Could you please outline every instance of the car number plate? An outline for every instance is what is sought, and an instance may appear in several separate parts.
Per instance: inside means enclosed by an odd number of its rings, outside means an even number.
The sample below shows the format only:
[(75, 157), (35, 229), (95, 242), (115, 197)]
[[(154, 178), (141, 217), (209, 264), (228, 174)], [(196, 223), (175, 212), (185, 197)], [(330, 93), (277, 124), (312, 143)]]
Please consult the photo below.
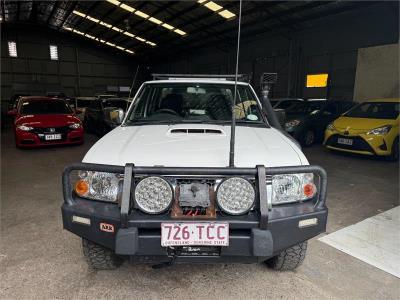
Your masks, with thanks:
[(229, 223), (223, 222), (194, 222), (174, 223), (161, 223), (161, 246), (165, 247), (172, 246), (189, 246), (193, 245), (198, 246), (204, 245), (205, 246), (229, 246)]
[(347, 145), (351, 145), (353, 144), (353, 140), (352, 139), (342, 138), (338, 138), (338, 143), (341, 144)]
[(45, 135), (45, 140), (60, 140), (62, 138), (61, 135), (62, 134), (47, 134), (49, 135)]

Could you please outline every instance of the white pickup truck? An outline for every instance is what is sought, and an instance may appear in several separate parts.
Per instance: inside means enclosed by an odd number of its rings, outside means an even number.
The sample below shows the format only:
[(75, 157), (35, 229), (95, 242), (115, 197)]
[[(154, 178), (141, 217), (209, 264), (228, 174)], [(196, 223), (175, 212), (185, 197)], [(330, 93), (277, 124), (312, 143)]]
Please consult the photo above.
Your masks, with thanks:
[[(171, 76), (163, 79), (145, 82), (138, 91), (121, 125), (100, 139), (86, 154), (83, 161), (66, 167), (63, 176), (64, 203), (62, 209), (64, 228), (82, 237), (84, 254), (90, 266), (99, 269), (117, 268), (125, 258), (135, 262), (168, 265), (172, 263), (263, 262), (276, 270), (293, 270), (304, 260), (307, 246), (307, 240), (325, 231), (328, 210), (325, 204), (327, 179), (325, 171), (320, 166), (311, 166), (297, 144), (280, 130), (272, 117), (273, 111), (267, 100), (261, 103), (250, 84), (243, 82), (234, 83), (230, 78), (208, 78)], [(230, 165), (229, 157), (233, 115), (235, 120), (234, 166)], [(235, 89), (237, 101), (233, 104)]]

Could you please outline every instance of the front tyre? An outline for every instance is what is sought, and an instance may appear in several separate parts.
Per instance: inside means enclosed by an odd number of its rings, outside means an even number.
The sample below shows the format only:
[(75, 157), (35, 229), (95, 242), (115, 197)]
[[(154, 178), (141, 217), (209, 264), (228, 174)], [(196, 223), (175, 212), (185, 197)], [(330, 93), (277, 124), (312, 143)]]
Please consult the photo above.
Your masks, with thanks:
[(303, 261), (306, 255), (307, 247), (307, 241), (298, 244), (284, 250), (278, 255), (266, 261), (267, 266), (275, 270), (280, 271), (290, 271), (296, 269)]
[(119, 257), (111, 250), (102, 246), (92, 242), (83, 238), (82, 239), (82, 243), (83, 253), (90, 268), (98, 270), (112, 270), (118, 268), (122, 264), (123, 260)]
[(390, 161), (398, 161), (399, 159), (399, 138), (397, 137), (394, 141), (392, 145), (391, 153), (389, 157), (388, 157)]

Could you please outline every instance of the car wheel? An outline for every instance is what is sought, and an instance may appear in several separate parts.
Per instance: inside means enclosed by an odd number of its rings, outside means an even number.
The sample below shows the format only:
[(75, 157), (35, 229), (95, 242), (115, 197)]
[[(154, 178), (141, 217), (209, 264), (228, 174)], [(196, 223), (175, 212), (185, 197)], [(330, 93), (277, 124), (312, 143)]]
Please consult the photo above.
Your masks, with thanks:
[(397, 137), (393, 143), (392, 146), (391, 153), (389, 157), (389, 160), (392, 161), (398, 161), (399, 159), (399, 138)]
[(122, 264), (123, 260), (119, 257), (111, 250), (102, 246), (92, 242), (83, 238), (82, 239), (82, 243), (83, 253), (90, 268), (98, 270), (110, 270), (118, 268)]
[(307, 129), (304, 134), (302, 138), (302, 146), (307, 147), (308, 147), (314, 144), (315, 140), (315, 134), (313, 130)]
[(307, 241), (301, 243), (286, 249), (276, 256), (266, 261), (267, 266), (275, 270), (282, 271), (290, 271), (296, 269), (304, 260), (306, 255), (307, 247)]

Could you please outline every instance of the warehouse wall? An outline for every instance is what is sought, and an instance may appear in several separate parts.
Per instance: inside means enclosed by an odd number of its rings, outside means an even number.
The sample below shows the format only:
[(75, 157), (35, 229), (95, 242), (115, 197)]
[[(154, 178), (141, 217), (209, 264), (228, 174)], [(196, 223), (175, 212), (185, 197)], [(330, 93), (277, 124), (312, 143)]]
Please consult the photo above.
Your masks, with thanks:
[[(285, 38), (277, 32), (269, 33), (249, 38), (242, 36), (239, 72), (252, 74), (252, 84), (258, 89), (260, 75), (264, 72), (278, 72), (278, 81), (272, 91), (272, 97), (279, 97), (291, 96), (300, 97), (325, 97), (341, 99), (353, 99), (354, 83), (357, 65), (357, 54), (358, 48), (372, 46), (397, 43), (399, 34), (399, 12), (395, 5), (388, 3), (383, 3), (315, 20), (308, 24), (308, 29), (300, 31), (288, 32), (289, 38)], [(218, 51), (214, 48), (204, 49), (169, 62), (157, 68), (159, 72), (218, 73), (234, 73), (235, 52), (234, 39), (230, 51)], [(329, 73), (329, 87), (325, 89), (313, 88), (305, 88), (305, 76), (312, 73)], [(242, 29), (245, 33), (245, 24)]]
[[(49, 91), (63, 91), (69, 96), (89, 96), (106, 91), (107, 86), (130, 86), (136, 67), (133, 58), (125, 54), (114, 51), (108, 51), (90, 41), (78, 38), (72, 38), (69, 34), (60, 33), (44, 28), (34, 28), (20, 25), (15, 27), (8, 23), (6, 27), (2, 24), (1, 33), (1, 98), (3, 107), (13, 94), (24, 92), (36, 95), (42, 95)], [(10, 40), (17, 41), (18, 58), (9, 57), (7, 42)], [(49, 44), (54, 44), (58, 46), (59, 61), (50, 61)]]
[(393, 44), (389, 45), (379, 46), (374, 47), (362, 48), (358, 50), (358, 57), (356, 77), (355, 81), (354, 98), (357, 101), (361, 101), (376, 98), (399, 98), (399, 44)]

